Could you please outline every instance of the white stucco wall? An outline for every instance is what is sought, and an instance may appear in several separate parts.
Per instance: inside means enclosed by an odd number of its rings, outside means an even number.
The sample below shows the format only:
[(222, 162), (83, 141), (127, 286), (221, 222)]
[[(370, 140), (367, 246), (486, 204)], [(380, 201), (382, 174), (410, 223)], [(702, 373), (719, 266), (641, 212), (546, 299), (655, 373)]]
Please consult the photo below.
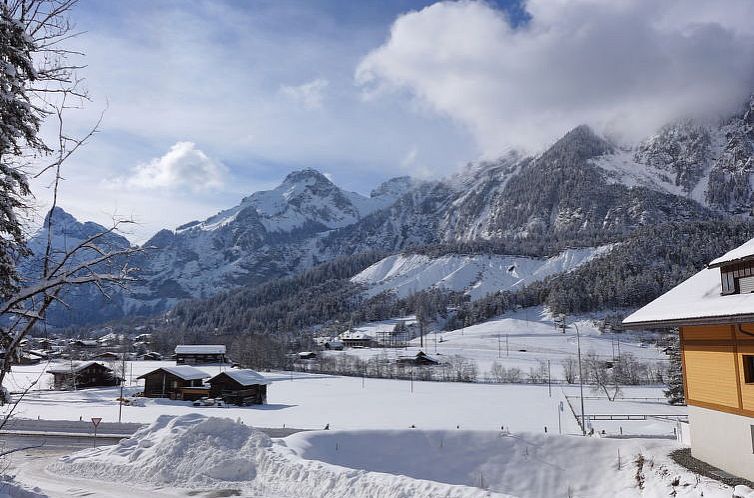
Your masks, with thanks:
[(754, 481), (754, 450), (752, 439), (751, 427), (754, 423), (754, 418), (746, 417), (693, 406), (688, 407), (691, 438), (692, 455), (696, 458), (737, 476)]

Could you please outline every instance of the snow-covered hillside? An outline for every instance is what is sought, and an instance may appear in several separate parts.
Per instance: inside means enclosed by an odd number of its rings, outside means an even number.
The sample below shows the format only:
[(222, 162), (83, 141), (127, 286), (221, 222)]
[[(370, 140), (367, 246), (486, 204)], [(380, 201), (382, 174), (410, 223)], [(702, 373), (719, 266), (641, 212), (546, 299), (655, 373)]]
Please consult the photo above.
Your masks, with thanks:
[[(668, 356), (651, 342), (657, 337), (652, 333), (627, 331), (617, 332), (602, 332), (599, 328), (599, 316), (586, 316), (570, 317), (565, 334), (547, 308), (539, 306), (509, 312), (488, 321), (460, 329), (449, 331), (430, 330), (424, 338), (424, 349), (420, 345), (420, 338), (413, 338), (406, 349), (347, 349), (343, 351), (329, 351), (328, 355), (354, 355), (364, 358), (378, 356), (393, 360), (399, 356), (412, 355), (422, 350), (441, 359), (456, 355), (476, 362), (482, 377), (491, 369), (492, 363), (496, 362), (507, 368), (519, 368), (523, 375), (538, 367), (540, 361), (550, 361), (552, 378), (558, 380), (564, 379), (562, 364), (563, 360), (576, 357), (577, 349), (576, 326), (581, 334), (581, 349), (584, 354), (593, 353), (606, 360), (614, 359), (616, 355), (629, 354), (641, 361), (653, 364), (666, 364)], [(354, 331), (378, 338), (392, 331), (399, 321), (409, 324), (414, 323), (415, 317), (410, 317), (366, 323), (353, 327)]]
[(372, 296), (387, 291), (394, 292), (397, 297), (405, 297), (413, 293), (434, 287), (466, 293), (473, 299), (478, 299), (493, 292), (516, 289), (555, 274), (571, 270), (608, 251), (611, 245), (594, 248), (570, 249), (550, 258), (540, 259), (517, 256), (493, 255), (448, 255), (437, 258), (416, 254), (398, 254), (387, 257), (354, 276), (350, 281), (368, 286), (367, 295)]

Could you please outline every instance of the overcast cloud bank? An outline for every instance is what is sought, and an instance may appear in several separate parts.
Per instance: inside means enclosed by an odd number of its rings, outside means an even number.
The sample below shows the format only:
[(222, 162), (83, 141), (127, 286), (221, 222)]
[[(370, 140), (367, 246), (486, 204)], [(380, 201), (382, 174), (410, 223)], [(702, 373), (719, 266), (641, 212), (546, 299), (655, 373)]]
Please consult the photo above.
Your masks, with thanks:
[(570, 129), (584, 122), (619, 139), (633, 140), (651, 132), (671, 120), (687, 116), (712, 118), (733, 113), (754, 90), (754, 25), (754, 2), (739, 0), (716, 1), (596, 0), (531, 0), (525, 5), (532, 18), (527, 23), (514, 29), (503, 12), (481, 1), (441, 2), (397, 18), (386, 42), (363, 59), (354, 73), (367, 98), (378, 98), (387, 92), (406, 89), (423, 104), (469, 128), (485, 156), (496, 156), (510, 147), (535, 151), (557, 139)]

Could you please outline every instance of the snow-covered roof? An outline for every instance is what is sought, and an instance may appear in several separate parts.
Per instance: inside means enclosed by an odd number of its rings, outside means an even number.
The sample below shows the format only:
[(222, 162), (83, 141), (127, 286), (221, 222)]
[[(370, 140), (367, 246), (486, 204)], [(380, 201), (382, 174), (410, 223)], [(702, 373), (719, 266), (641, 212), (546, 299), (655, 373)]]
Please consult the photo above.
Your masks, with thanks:
[(255, 371), (248, 369), (239, 370), (235, 369), (229, 369), (212, 378), (209, 382), (221, 375), (224, 374), (231, 378), (243, 386), (254, 385), (267, 385), (272, 383), (271, 380)]
[(175, 354), (226, 354), (226, 345), (178, 345), (175, 349)]
[(727, 263), (732, 263), (747, 260), (754, 259), (754, 239), (752, 239), (738, 247), (715, 259), (709, 263), (708, 267), (717, 267)]
[(706, 268), (627, 317), (623, 322), (624, 325), (674, 325), (693, 322), (731, 322), (750, 317), (754, 318), (754, 293), (722, 295), (720, 270), (716, 268)]
[(162, 370), (178, 377), (184, 380), (198, 380), (212, 377), (204, 371), (191, 366), (180, 365), (182, 366), (167, 366), (159, 368), (137, 378), (143, 378), (152, 373)]
[(75, 364), (71, 367), (70, 365), (51, 368), (46, 371), (49, 373), (64, 373), (77, 372), (88, 368), (93, 365), (98, 364), (108, 370), (112, 370), (98, 362), (94, 361), (87, 361), (77, 364)]
[(98, 341), (96, 340), (82, 339), (77, 339), (72, 341), (70, 342), (72, 343), (79, 343), (86, 346), (91, 346), (93, 347), (98, 345)]
[(351, 340), (370, 340), (374, 338), (370, 335), (360, 331), (347, 331), (340, 334), (340, 339)]

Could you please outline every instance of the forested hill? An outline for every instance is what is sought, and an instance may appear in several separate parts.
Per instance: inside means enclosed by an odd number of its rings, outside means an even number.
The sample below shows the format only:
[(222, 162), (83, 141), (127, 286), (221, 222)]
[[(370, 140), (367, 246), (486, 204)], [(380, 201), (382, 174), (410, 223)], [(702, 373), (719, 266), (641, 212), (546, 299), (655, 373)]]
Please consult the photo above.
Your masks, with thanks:
[[(217, 330), (229, 334), (245, 332), (283, 334), (296, 333), (314, 326), (333, 324), (336, 320), (342, 324), (384, 319), (401, 314), (421, 314), (429, 320), (448, 318), (447, 329), (481, 322), (519, 306), (548, 305), (556, 312), (573, 313), (610, 310), (623, 311), (645, 304), (701, 269), (716, 256), (754, 237), (754, 221), (713, 220), (709, 221), (676, 222), (644, 227), (625, 237), (608, 252), (568, 272), (553, 276), (514, 291), (499, 292), (472, 302), (462, 292), (434, 289), (423, 290), (403, 299), (384, 293), (368, 299), (364, 297), (363, 287), (351, 282), (350, 278), (381, 258), (382, 254), (374, 252), (345, 257), (318, 266), (298, 276), (280, 279), (254, 288), (227, 291), (207, 300), (191, 300), (180, 303), (169, 315), (173, 327), (178, 330)], [(448, 307), (457, 310), (446, 314)]]
[(644, 305), (702, 269), (713, 259), (754, 237), (754, 221), (733, 219), (660, 224), (638, 229), (609, 252), (573, 270), (533, 284), (518, 292), (501, 292), (471, 303), (467, 303), (459, 310), (450, 326), (479, 323), (516, 307), (546, 304), (556, 313), (576, 313), (612, 310), (619, 316), (624, 312)]

